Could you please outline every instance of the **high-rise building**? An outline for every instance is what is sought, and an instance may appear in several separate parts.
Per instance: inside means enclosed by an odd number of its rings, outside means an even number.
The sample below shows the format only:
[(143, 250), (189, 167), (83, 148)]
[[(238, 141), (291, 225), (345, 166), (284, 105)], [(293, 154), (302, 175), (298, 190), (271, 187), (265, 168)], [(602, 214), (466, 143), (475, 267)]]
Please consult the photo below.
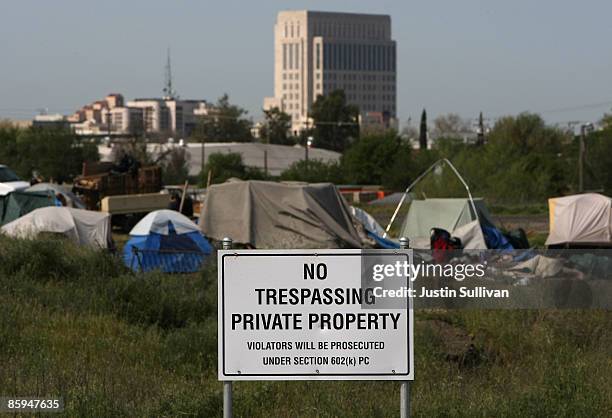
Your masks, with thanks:
[(382, 15), (304, 11), (280, 11), (277, 17), (275, 29), (274, 96), (264, 99), (264, 109), (277, 107), (292, 116), (292, 130), (300, 130), (307, 127), (309, 110), (318, 95), (325, 95), (337, 89), (344, 90), (348, 103), (358, 106), (362, 116), (372, 113), (379, 114), (388, 120), (396, 117), (396, 42), (391, 39), (391, 18), (387, 15)]

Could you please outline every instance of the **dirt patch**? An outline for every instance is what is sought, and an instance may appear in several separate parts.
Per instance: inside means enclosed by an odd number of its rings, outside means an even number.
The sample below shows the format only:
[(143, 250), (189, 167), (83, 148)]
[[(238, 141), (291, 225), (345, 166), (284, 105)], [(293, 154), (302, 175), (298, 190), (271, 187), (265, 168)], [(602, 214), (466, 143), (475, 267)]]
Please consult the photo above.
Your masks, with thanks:
[(465, 330), (449, 323), (438, 319), (428, 319), (419, 322), (425, 327), (429, 329), (433, 334), (437, 336), (441, 345), (441, 350), (446, 361), (456, 363), (460, 367), (466, 367), (468, 368), (476, 366), (483, 361), (482, 350), (476, 347), (474, 343), (474, 337)]
[(498, 227), (507, 230), (521, 228), (529, 234), (546, 234), (549, 230), (549, 220), (547, 215), (492, 215), (494, 221)]

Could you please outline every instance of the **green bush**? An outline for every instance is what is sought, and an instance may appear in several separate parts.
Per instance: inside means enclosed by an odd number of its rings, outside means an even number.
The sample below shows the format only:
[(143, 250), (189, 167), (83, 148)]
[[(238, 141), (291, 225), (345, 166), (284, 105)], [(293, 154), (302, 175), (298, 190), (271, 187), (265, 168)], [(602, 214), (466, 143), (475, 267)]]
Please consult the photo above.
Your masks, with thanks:
[(211, 173), (211, 184), (223, 183), (231, 178), (236, 178), (244, 180), (264, 180), (269, 177), (261, 170), (257, 168), (244, 166), (241, 153), (213, 153), (208, 158), (204, 169), (200, 174), (200, 185), (203, 186), (207, 185), (209, 172)]
[(344, 180), (341, 166), (336, 162), (333, 161), (327, 162), (320, 160), (314, 160), (310, 159), (307, 164), (305, 160), (297, 161), (290, 165), (291, 166), (281, 173), (280, 180), (285, 181), (301, 181), (311, 183), (330, 182), (336, 184), (340, 184), (344, 183)]

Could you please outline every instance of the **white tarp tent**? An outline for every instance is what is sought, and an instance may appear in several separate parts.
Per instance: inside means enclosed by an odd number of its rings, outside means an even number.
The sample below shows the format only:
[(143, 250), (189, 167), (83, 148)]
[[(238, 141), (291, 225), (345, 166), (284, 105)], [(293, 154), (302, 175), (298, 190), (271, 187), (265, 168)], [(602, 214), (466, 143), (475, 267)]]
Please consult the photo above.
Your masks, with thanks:
[(78, 244), (99, 248), (109, 248), (112, 244), (110, 214), (66, 207), (43, 207), (35, 210), (3, 226), (1, 230), (5, 235), (22, 238), (31, 238), (43, 232), (63, 234)]
[(583, 194), (549, 199), (549, 235), (546, 241), (546, 246), (568, 244), (595, 245), (612, 245), (612, 200), (606, 196), (594, 193)]

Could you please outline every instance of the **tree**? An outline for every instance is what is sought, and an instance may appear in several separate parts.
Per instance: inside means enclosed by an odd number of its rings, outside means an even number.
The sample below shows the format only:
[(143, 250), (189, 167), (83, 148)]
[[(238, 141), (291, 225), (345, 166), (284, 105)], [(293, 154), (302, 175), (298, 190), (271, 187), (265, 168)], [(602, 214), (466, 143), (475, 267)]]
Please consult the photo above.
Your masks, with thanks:
[(564, 152), (571, 139), (567, 134), (556, 128), (548, 126), (538, 114), (523, 113), (515, 117), (505, 117), (497, 121), (488, 136), (488, 143), (480, 157), (474, 156), (471, 161), (475, 165), (474, 172), (480, 172), (479, 177), (486, 182), (486, 189), (491, 193), (503, 199), (523, 202), (546, 199), (551, 196), (559, 195), (567, 191), (570, 183), (571, 171), (575, 165), (575, 160)]
[(433, 134), (435, 138), (462, 138), (465, 132), (469, 130), (469, 126), (457, 113), (449, 113), (449, 114), (437, 116), (434, 120)]
[(167, 185), (175, 184), (183, 184), (189, 177), (189, 155), (186, 150), (186, 148), (180, 147), (174, 147), (167, 153), (161, 162), (163, 183)]
[(200, 186), (206, 186), (208, 179), (208, 173), (211, 172), (211, 183), (222, 183), (233, 177), (245, 180), (249, 179), (258, 180), (264, 180), (268, 178), (263, 171), (256, 168), (244, 166), (241, 153), (213, 153), (208, 157), (208, 161), (200, 175)]
[(38, 171), (44, 178), (58, 182), (68, 182), (81, 173), (83, 161), (97, 161), (99, 157), (96, 145), (91, 143), (84, 143), (69, 129), (58, 127), (31, 127), (23, 129), (8, 125), (3, 125), (0, 129), (0, 156), (2, 163), (8, 165), (23, 178), (29, 178), (34, 170)]
[(419, 133), (417, 129), (412, 124), (412, 119), (408, 118), (400, 133), (400, 136), (404, 139), (410, 141), (408, 142), (413, 142), (417, 141), (419, 137)]
[(427, 129), (427, 116), (426, 111), (427, 110), (423, 109), (421, 117), (419, 136), (419, 143), (420, 149), (427, 149), (427, 142), (428, 138)]
[(340, 184), (344, 182), (342, 168), (338, 162), (334, 161), (327, 162), (320, 160), (309, 160), (307, 164), (305, 160), (300, 160), (292, 164), (280, 174), (280, 179), (284, 181), (302, 181), (311, 183), (328, 182), (336, 184)]
[(200, 116), (196, 134), (208, 142), (248, 142), (253, 140), (251, 132), (252, 122), (244, 117), (249, 113), (242, 108), (238, 106), (230, 104), (228, 95), (226, 94), (219, 98), (214, 108), (208, 115)]
[(268, 110), (264, 110), (264, 113), (266, 120), (265, 124), (261, 127), (261, 137), (263, 142), (274, 144), (287, 145), (291, 145), (295, 144), (295, 139), (289, 135), (291, 127), (291, 116), (282, 111), (277, 107)]
[[(142, 165), (148, 165), (156, 163), (156, 160), (154, 155), (148, 151), (146, 142), (134, 138), (128, 142), (125, 142), (114, 144), (111, 154), (111, 160), (118, 165), (125, 156), (129, 156), (140, 163)], [(159, 146), (157, 150), (161, 150), (162, 146)]]
[(311, 116), (314, 121), (314, 146), (321, 148), (342, 152), (346, 149), (351, 142), (359, 137), (359, 126), (358, 122), (359, 110), (356, 106), (347, 104), (345, 94), (343, 90), (334, 90), (326, 96), (319, 95), (312, 106)]
[[(363, 136), (350, 147), (341, 158), (342, 165), (345, 179), (348, 183), (359, 184), (379, 184), (383, 183), (383, 178), (389, 180), (389, 172), (394, 162), (399, 158), (410, 156), (411, 148), (407, 141), (402, 141), (394, 131), (389, 131), (383, 134)], [(410, 167), (404, 167), (403, 172), (404, 172)]]

